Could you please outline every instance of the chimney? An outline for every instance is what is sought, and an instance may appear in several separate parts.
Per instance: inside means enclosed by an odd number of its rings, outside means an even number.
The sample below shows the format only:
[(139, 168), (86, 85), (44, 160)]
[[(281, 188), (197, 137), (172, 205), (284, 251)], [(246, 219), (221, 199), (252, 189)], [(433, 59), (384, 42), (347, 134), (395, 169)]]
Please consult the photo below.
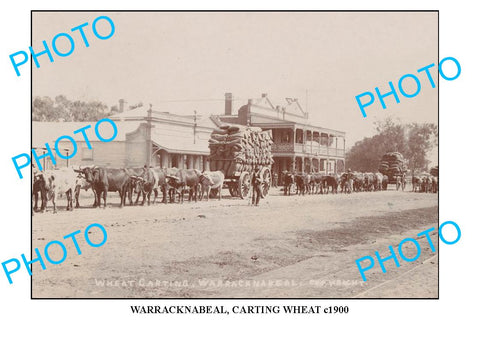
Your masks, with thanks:
[(233, 100), (233, 96), (232, 93), (225, 93), (225, 115), (232, 115)]
[(119, 111), (121, 114), (124, 110), (125, 99), (124, 101), (124, 99), (120, 99), (119, 102)]

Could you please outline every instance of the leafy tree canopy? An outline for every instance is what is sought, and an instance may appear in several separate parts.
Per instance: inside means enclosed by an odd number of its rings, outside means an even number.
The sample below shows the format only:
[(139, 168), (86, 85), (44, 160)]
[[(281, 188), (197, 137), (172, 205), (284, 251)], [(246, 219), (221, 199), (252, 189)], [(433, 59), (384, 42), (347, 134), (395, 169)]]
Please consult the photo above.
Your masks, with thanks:
[(436, 124), (428, 123), (418, 124), (420, 123), (403, 124), (399, 121), (389, 117), (382, 121), (375, 122), (375, 126), (377, 134), (357, 142), (346, 154), (346, 166), (354, 171), (369, 172), (377, 172), (381, 157), (388, 152), (400, 152), (408, 161), (408, 167), (414, 171), (422, 171), (427, 170), (428, 166), (427, 154), (434, 146), (438, 146), (438, 128)]
[(76, 100), (78, 101), (72, 101), (63, 95), (57, 95), (54, 100), (47, 96), (34, 98), (32, 104), (32, 121), (96, 121), (116, 113), (114, 106), (109, 110), (107, 105), (99, 101), (93, 101), (87, 102)]

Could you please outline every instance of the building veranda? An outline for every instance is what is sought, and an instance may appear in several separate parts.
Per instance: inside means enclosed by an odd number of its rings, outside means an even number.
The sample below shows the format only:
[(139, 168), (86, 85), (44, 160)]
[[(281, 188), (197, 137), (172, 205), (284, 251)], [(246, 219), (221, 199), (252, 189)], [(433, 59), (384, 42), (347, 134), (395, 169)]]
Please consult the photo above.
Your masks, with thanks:
[(279, 174), (284, 171), (304, 172), (308, 173), (312, 172), (335, 173), (343, 172), (345, 167), (345, 132), (325, 128), (314, 125), (309, 120), (309, 114), (302, 107), (297, 99), (287, 98), (284, 106), (274, 105), (270, 100), (267, 94), (262, 94), (261, 98), (255, 99), (249, 99), (247, 103), (239, 108), (238, 115), (232, 115), (232, 105), (233, 99), (231, 93), (226, 93), (225, 114), (217, 117), (218, 121), (259, 127), (265, 130), (271, 130), (273, 139), (272, 152), (274, 156), (274, 163), (272, 172)]

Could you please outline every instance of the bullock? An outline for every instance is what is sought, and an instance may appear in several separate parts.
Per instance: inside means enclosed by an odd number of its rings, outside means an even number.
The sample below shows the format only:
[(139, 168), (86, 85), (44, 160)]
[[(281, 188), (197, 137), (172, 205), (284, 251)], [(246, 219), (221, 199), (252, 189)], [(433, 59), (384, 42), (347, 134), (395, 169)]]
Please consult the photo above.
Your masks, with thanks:
[[(137, 179), (142, 177), (144, 173), (144, 167), (139, 167), (135, 168), (128, 168), (126, 169), (127, 171), (130, 175), (130, 179), (126, 185), (125, 192), (125, 205), (126, 203), (126, 198), (128, 198), (130, 205), (133, 205), (133, 193), (136, 185)], [(138, 203), (140, 192), (137, 197), (137, 199), (135, 203), (136, 204)]]
[(45, 188), (46, 183), (45, 178), (43, 173), (36, 172), (32, 172), (33, 177), (32, 198), (33, 200), (34, 198), (34, 204), (33, 211), (37, 211), (38, 209), (38, 201), (39, 195), (40, 193), (41, 205), (40, 210), (45, 212), (47, 202), (46, 187)]
[[(179, 169), (175, 167), (172, 168), (166, 168), (162, 170), (164, 170), (165, 182), (166, 191), (170, 200), (170, 203), (175, 202), (175, 194), (177, 191), (176, 184), (176, 180), (180, 179), (175, 175), (179, 172)], [(182, 189), (183, 191), (183, 186)]]
[(308, 178), (306, 174), (302, 173), (297, 173), (299, 174), (295, 174), (294, 179), (295, 177), (295, 183), (297, 188), (296, 190), (296, 194), (306, 195), (305, 194), (308, 184)]
[(423, 176), (421, 179), (421, 188), (420, 192), (428, 192), (428, 188), (427, 177)]
[(284, 195), (291, 195), (291, 189), (295, 181), (294, 175), (292, 173), (285, 171), (283, 172), (284, 178), (283, 177), (284, 189)]
[(352, 186), (353, 191), (358, 192), (362, 191), (364, 186), (364, 174), (362, 173), (355, 172), (351, 175), (353, 175), (352, 180), (353, 181)]
[(143, 199), (141, 205), (143, 206), (147, 197), (148, 201), (148, 205), (150, 205), (150, 197), (153, 190), (155, 194), (154, 198), (154, 202), (158, 194), (157, 188), (158, 178), (157, 173), (150, 168), (145, 167), (142, 176), (133, 176), (134, 191), (137, 193), (137, 198), (135, 204), (137, 204), (141, 193), (143, 195)]
[(311, 175), (311, 179), (312, 191), (316, 194), (323, 194), (323, 177), (325, 176), (320, 173), (314, 173)]
[(374, 173), (374, 190), (376, 191), (380, 191), (382, 190), (382, 186), (383, 176), (381, 173)]
[(332, 189), (332, 193), (337, 193), (338, 183), (338, 181), (336, 177), (335, 176), (327, 175), (328, 176), (323, 176), (323, 186), (326, 190), (326, 194), (328, 194), (330, 186)]
[(416, 186), (417, 188), (418, 186), (419, 192), (430, 192), (432, 187), (431, 178), (429, 174), (425, 173), (415, 176), (412, 180), (412, 185), (414, 186), (414, 191)]
[(417, 192), (417, 191), (420, 192), (421, 190), (422, 185), (422, 181), (420, 177), (416, 176), (413, 176), (412, 179), (412, 191)]
[(387, 190), (389, 181), (389, 179), (387, 175), (383, 175), (382, 182), (382, 190)]
[(120, 196), (120, 207), (122, 207), (125, 203), (127, 187), (131, 178), (130, 177), (130, 173), (125, 169), (103, 168), (87, 168), (83, 170), (87, 181), (92, 184), (92, 186), (97, 197), (98, 207), (101, 205), (101, 197), (103, 196), (104, 206), (106, 209), (106, 202), (107, 192), (119, 192)]
[(433, 176), (432, 179), (432, 193), (437, 193), (438, 191), (438, 177)]
[(374, 188), (374, 177), (373, 173), (365, 173), (364, 176), (364, 181), (363, 185), (364, 191), (372, 191)]
[(218, 190), (219, 196), (219, 200), (221, 200), (222, 195), (221, 193), (225, 177), (222, 171), (204, 171), (199, 177), (201, 187), (200, 200), (202, 200), (204, 194), (206, 191), (206, 199), (208, 202), (210, 195), (211, 189), (215, 189)]
[(158, 190), (162, 191), (163, 196), (162, 203), (167, 203), (168, 182), (166, 177), (167, 173), (167, 168), (163, 169), (159, 167), (154, 167), (152, 169), (157, 179), (157, 184), (155, 189), (154, 190), (155, 193), (153, 203), (154, 204), (158, 195)]
[[(75, 208), (80, 208), (79, 197), (81, 189), (87, 191), (91, 188), (93, 192), (93, 188), (92, 185), (80, 174), (77, 175), (77, 176), (75, 188), (75, 192), (74, 196), (76, 204), (75, 203)], [(94, 191), (94, 202), (92, 206), (96, 207), (98, 203), (96, 199), (97, 198)]]
[(189, 188), (189, 202), (193, 199), (197, 202), (198, 187), (200, 182), (199, 180), (201, 173), (198, 169), (179, 169), (175, 175), (167, 175), (169, 186), (173, 187), (180, 195), (179, 199), (182, 204), (184, 200), (183, 193), (184, 189)]
[(427, 192), (432, 193), (433, 193), (433, 188), (434, 176), (429, 175), (428, 178), (429, 179), (429, 183), (428, 187), (429, 191)]
[(47, 201), (52, 200), (53, 206), (53, 212), (57, 213), (56, 204), (57, 195), (66, 194), (67, 202), (67, 210), (73, 210), (73, 195), (75, 191), (77, 176), (73, 168), (61, 168), (63, 169), (45, 171), (45, 187), (47, 195)]
[(341, 192), (343, 193), (347, 193), (348, 185), (348, 177), (349, 177), (348, 173), (342, 173), (340, 177), (339, 183), (340, 183)]
[(422, 185), (421, 183), (422, 188), (422, 192), (428, 193), (432, 191), (432, 181), (430, 176), (428, 175), (424, 175), (422, 179)]
[[(199, 185), (200, 184), (200, 180), (199, 180), (201, 173), (199, 170), (195, 169), (181, 169), (178, 174), (180, 178), (181, 183), (182, 182), (186, 184), (184, 185), (189, 188), (189, 201), (190, 201), (194, 198), (195, 202), (197, 202)], [(183, 200), (183, 191), (182, 193), (182, 202)]]

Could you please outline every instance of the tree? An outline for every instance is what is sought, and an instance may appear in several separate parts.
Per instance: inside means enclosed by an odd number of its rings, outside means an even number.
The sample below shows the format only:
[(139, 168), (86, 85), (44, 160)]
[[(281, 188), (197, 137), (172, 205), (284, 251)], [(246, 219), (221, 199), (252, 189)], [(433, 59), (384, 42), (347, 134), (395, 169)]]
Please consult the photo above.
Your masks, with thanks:
[(403, 154), (407, 151), (408, 148), (407, 143), (405, 138), (406, 134), (406, 126), (401, 124), (399, 119), (393, 120), (395, 119), (391, 117), (387, 117), (384, 121), (376, 121), (375, 124), (378, 135), (382, 137), (376, 142), (380, 142), (382, 145), (381, 149), (385, 151), (380, 156), (387, 152), (399, 152)]
[(113, 106), (109, 111), (107, 105), (99, 101), (94, 101), (86, 102), (77, 100), (72, 102), (65, 95), (57, 95), (53, 101), (50, 97), (35, 97), (32, 103), (32, 121), (96, 121), (109, 116), (115, 113)]
[(73, 120), (71, 116), (70, 117), (71, 103), (64, 95), (59, 95), (55, 97), (54, 108), (57, 117), (62, 118), (66, 121), (71, 121)]
[(110, 112), (113, 114), (118, 113), (120, 112), (118, 106), (119, 105), (113, 105), (112, 107), (111, 105)]
[(408, 160), (409, 158), (409, 166), (412, 171), (412, 177), (416, 170), (424, 171), (428, 170), (428, 163), (427, 154), (434, 146), (438, 146), (438, 127), (436, 124), (426, 123), (423, 124), (413, 123), (408, 125), (408, 150), (405, 155)]
[(382, 156), (388, 152), (399, 152), (404, 154), (407, 148), (407, 145), (405, 137), (405, 127), (391, 118), (387, 118), (383, 121), (379, 121), (375, 122), (377, 134), (372, 137), (366, 138), (356, 143), (346, 154), (346, 166), (357, 171), (366, 172), (374, 172), (378, 171), (378, 167)]
[(433, 147), (438, 144), (438, 132), (437, 125), (428, 123), (422, 124), (415, 123), (406, 125), (389, 117), (382, 121), (375, 122), (377, 134), (372, 137), (366, 138), (356, 143), (346, 154), (346, 166), (355, 170), (365, 172), (374, 172), (378, 171), (378, 167), (382, 156), (388, 152), (400, 152), (409, 162), (410, 168), (414, 171), (420, 169), (425, 171), (428, 165), (427, 154)]
[(54, 108), (54, 102), (48, 97), (35, 97), (32, 104), (32, 121), (56, 121), (59, 117), (56, 116), (57, 113)]

